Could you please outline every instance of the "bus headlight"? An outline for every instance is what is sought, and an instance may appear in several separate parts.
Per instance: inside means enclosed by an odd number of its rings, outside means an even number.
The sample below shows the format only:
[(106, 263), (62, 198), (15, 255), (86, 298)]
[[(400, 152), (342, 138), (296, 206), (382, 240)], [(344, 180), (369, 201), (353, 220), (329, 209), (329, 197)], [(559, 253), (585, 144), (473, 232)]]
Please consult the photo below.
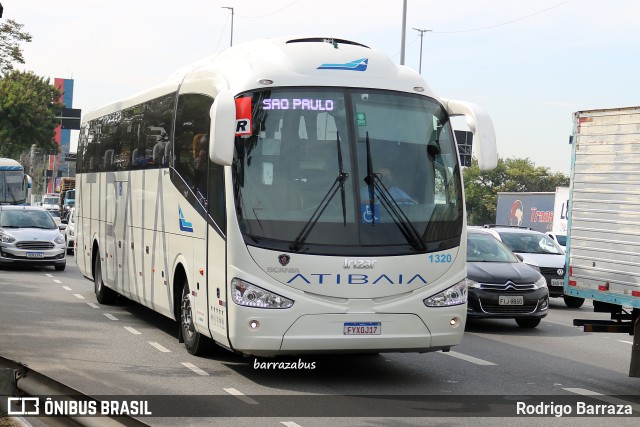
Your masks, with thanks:
[(294, 301), (282, 296), (259, 287), (250, 283), (234, 277), (231, 282), (232, 299), (238, 305), (251, 307), (281, 309), (289, 308), (293, 305)]
[(467, 288), (466, 279), (461, 281), (439, 293), (428, 298), (423, 301), (426, 306), (431, 307), (443, 307), (459, 305), (463, 304), (467, 302)]

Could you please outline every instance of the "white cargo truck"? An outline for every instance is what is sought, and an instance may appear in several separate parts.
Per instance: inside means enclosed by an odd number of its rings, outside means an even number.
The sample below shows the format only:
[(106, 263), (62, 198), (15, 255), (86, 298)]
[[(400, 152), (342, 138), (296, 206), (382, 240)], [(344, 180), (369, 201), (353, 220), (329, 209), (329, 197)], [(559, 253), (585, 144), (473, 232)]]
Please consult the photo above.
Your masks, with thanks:
[(630, 363), (629, 376), (640, 378), (640, 107), (579, 111), (574, 114), (574, 129), (572, 143), (572, 158), (569, 213), (569, 236), (567, 244), (567, 266), (569, 274), (565, 278), (565, 294), (593, 300), (594, 311), (611, 313), (611, 320), (596, 320), (574, 319), (574, 325), (581, 326), (588, 332), (616, 332), (627, 333), (634, 336)]

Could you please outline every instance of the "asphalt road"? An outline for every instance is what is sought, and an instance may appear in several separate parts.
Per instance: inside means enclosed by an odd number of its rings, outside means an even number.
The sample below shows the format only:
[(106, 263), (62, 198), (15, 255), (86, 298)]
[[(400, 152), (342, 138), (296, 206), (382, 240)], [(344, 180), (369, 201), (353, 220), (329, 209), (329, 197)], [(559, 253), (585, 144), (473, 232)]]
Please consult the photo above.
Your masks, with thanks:
[[(640, 379), (627, 377), (632, 337), (621, 334), (589, 334), (571, 325), (574, 318), (607, 318), (587, 304), (580, 309), (567, 309), (561, 299), (552, 300), (550, 314), (533, 330), (520, 329), (512, 320), (487, 320), (468, 323), (463, 343), (448, 353), (317, 356), (266, 359), (238, 356), (220, 348), (207, 357), (192, 357), (177, 340), (177, 323), (127, 300), (113, 306), (100, 306), (95, 299), (92, 283), (80, 275), (71, 256), (64, 273), (49, 268), (0, 270), (0, 356), (22, 363), (89, 396), (150, 400), (155, 415), (140, 419), (151, 425), (267, 425), (292, 427), (454, 425), (602, 425), (606, 422), (637, 426), (640, 418)], [(572, 417), (583, 400), (589, 405), (629, 404), (633, 417), (599, 418)], [(527, 405), (523, 411), (534, 411), (537, 404), (550, 404), (548, 411), (559, 410), (559, 405), (569, 405), (573, 413), (560, 417), (528, 417), (515, 411), (518, 404)], [(41, 420), (26, 419), (36, 426)]]

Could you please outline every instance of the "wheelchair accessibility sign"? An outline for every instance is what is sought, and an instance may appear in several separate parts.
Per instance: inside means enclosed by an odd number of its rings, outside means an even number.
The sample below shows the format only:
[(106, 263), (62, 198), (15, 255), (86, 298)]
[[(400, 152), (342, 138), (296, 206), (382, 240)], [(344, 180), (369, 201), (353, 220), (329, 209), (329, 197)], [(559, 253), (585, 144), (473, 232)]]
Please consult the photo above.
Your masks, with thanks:
[(374, 204), (373, 209), (373, 213), (371, 209), (371, 205), (367, 203), (367, 204), (360, 204), (361, 219), (362, 223), (380, 223), (380, 204)]

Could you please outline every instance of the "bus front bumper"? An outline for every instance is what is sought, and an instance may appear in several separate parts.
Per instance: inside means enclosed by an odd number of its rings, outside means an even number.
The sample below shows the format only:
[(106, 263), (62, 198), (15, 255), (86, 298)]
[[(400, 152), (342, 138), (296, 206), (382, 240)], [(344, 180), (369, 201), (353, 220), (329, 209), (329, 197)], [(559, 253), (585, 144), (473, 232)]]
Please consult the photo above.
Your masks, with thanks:
[[(428, 325), (416, 314), (382, 314), (378, 313), (346, 314), (310, 314), (299, 317), (286, 331), (283, 336), (261, 335), (258, 330), (254, 337), (250, 334), (232, 337), (233, 347), (236, 351), (257, 356), (268, 356), (294, 354), (366, 353), (399, 352), (425, 352), (445, 350), (460, 343), (464, 330), (466, 315), (466, 304), (458, 307), (450, 307), (443, 310), (433, 309), (438, 313)], [(452, 325), (452, 318), (457, 321)]]

